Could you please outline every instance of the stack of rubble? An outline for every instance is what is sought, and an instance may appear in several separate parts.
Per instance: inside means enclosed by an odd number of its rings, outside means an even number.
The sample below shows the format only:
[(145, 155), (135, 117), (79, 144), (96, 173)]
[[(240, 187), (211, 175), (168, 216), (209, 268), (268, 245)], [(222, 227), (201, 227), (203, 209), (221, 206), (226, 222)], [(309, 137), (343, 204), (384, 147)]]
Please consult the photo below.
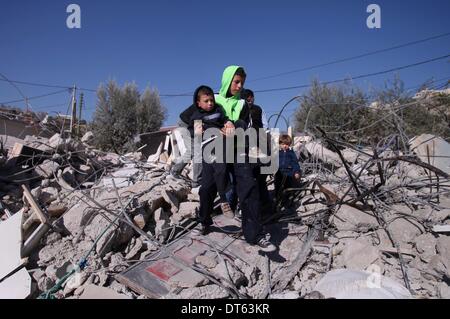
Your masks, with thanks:
[[(292, 193), (270, 218), (266, 219), (266, 226), (280, 250), (268, 255), (261, 254), (256, 247), (245, 244), (239, 234), (240, 220), (225, 220), (220, 214), (213, 219), (218, 230), (206, 236), (193, 235), (191, 231), (196, 224), (195, 217), (199, 206), (198, 196), (191, 190), (187, 179), (174, 179), (167, 175), (167, 161), (170, 157), (160, 150), (146, 161), (138, 152), (121, 156), (111, 153), (104, 153), (89, 147), (89, 134), (80, 142), (55, 136), (48, 140), (29, 138), (25, 141), (26, 148), (14, 147), (7, 161), (19, 163), (12, 177), (2, 179), (2, 221), (0, 225), (0, 252), (8, 251), (9, 263), (2, 265), (0, 276), (0, 297), (21, 298), (31, 297), (82, 298), (392, 298), (450, 298), (450, 208), (448, 144), (434, 136), (421, 136), (409, 142), (409, 152), (394, 149), (392, 140), (374, 149), (365, 149), (341, 144), (325, 136), (321, 140), (309, 139), (296, 148), (303, 161), (303, 186)], [(22, 286), (22, 291), (12, 293), (10, 286)], [(151, 281), (148, 287), (143, 287), (145, 281)], [(31, 148), (32, 162), (28, 156)]]
[[(32, 273), (37, 285), (34, 293), (44, 292), (54, 286), (71, 268), (82, 260), (88, 251), (92, 250), (78, 285), (89, 284), (114, 285), (109, 274), (128, 266), (130, 261), (143, 258), (173, 236), (178, 236), (186, 220), (194, 218), (198, 202), (185, 202), (189, 191), (186, 181), (167, 178), (165, 163), (145, 163), (140, 153), (132, 153), (122, 156), (112, 153), (103, 153), (88, 146), (93, 134), (87, 133), (80, 142), (69, 138), (64, 139), (58, 134), (49, 139), (28, 136), (23, 143), (17, 143), (10, 150), (3, 172), (5, 176), (0, 183), (3, 191), (1, 212), (2, 226), (14, 228), (18, 226), (22, 244), (19, 248), (20, 259), (27, 258), (27, 268), (32, 266)], [(75, 290), (66, 285), (55, 297), (71, 297)], [(12, 216), (16, 216), (19, 224), (12, 223)], [(16, 269), (5, 269), (5, 276)], [(197, 200), (196, 196), (191, 194), (190, 199)], [(5, 246), (5, 250), (12, 249)]]

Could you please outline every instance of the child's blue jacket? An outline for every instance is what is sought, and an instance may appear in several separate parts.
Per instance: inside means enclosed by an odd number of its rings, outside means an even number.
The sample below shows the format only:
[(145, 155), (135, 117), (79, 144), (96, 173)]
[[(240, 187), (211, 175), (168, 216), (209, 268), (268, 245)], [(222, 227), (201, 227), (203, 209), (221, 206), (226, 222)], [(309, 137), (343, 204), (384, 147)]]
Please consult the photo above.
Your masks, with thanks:
[(294, 176), (295, 173), (300, 173), (300, 165), (299, 165), (297, 157), (295, 153), (292, 149), (286, 150), (288, 151), (279, 150), (279, 172), (280, 172), (285, 175), (290, 176)]

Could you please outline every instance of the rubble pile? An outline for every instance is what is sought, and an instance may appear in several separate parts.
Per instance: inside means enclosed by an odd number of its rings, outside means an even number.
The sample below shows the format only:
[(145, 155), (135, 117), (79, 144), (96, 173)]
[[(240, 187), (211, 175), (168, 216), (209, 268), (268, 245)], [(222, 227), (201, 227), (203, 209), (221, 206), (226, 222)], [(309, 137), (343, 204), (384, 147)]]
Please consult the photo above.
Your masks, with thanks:
[[(5, 298), (221, 298), (450, 298), (450, 238), (449, 143), (434, 136), (420, 136), (408, 142), (409, 150), (398, 150), (395, 137), (369, 149), (341, 143), (326, 136), (295, 144), (303, 170), (302, 187), (287, 192), (272, 216), (265, 219), (265, 225), (279, 249), (276, 253), (263, 254), (254, 246), (247, 245), (240, 235), (240, 219), (225, 221), (220, 214), (215, 217), (216, 232), (203, 236), (192, 234), (199, 203), (198, 193), (190, 188), (188, 166), (180, 179), (168, 176), (169, 154), (160, 148), (156, 154), (146, 159), (138, 152), (121, 156), (96, 150), (89, 145), (93, 135), (88, 132), (80, 141), (55, 135), (49, 139), (30, 136), (10, 149), (1, 169), (0, 189), (1, 193), (0, 252), (8, 252), (8, 263), (2, 263), (0, 270), (0, 297)], [(125, 276), (140, 266), (147, 272), (157, 275), (160, 280), (153, 290), (141, 287)], [(19, 282), (25, 287), (26, 291), (4, 292)], [(136, 282), (144, 282), (148, 275), (138, 275)], [(173, 258), (179, 264), (171, 265), (168, 258)], [(145, 262), (162, 262), (148, 266)]]

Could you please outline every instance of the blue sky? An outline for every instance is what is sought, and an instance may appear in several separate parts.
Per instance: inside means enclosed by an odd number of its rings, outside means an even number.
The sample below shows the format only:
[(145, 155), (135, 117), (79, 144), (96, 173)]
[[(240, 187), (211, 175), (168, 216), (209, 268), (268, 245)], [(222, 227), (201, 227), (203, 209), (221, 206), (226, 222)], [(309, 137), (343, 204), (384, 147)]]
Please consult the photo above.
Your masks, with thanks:
[[(385, 70), (445, 55), (450, 53), (450, 36), (403, 48), (355, 60), (306, 71), (261, 80), (261, 78), (426, 38), (450, 32), (450, 0), (413, 1), (375, 0), (318, 1), (256, 0), (230, 1), (195, 0), (135, 1), (101, 0), (43, 1), (11, 1), (1, 0), (0, 5), (0, 73), (13, 80), (65, 86), (76, 85), (83, 88), (96, 89), (100, 83), (112, 78), (122, 85), (134, 81), (142, 91), (147, 85), (157, 89), (162, 94), (191, 93), (199, 84), (207, 84), (218, 90), (223, 69), (228, 65), (235, 64), (244, 66), (248, 75), (246, 87), (258, 90), (307, 84), (314, 78), (327, 81)], [(417, 86), (429, 78), (450, 79), (450, 58), (399, 71), (399, 75), (407, 88)], [(256, 100), (269, 114), (274, 113), (293, 96), (304, 93), (305, 88), (286, 91), (256, 93)], [(35, 111), (66, 112), (70, 96), (68, 91), (29, 101)], [(162, 98), (169, 113), (166, 125), (175, 124), (179, 113), (192, 102), (192, 97)], [(67, 29), (66, 24), (66, 8), (71, 2), (81, 6), (81, 29)], [(366, 25), (367, 5), (375, 3), (381, 6), (381, 29), (369, 29)], [(394, 78), (392, 73), (354, 81), (364, 90), (381, 87), (386, 80)], [(0, 103), (20, 99), (19, 93), (8, 82), (0, 81)], [(29, 97), (55, 92), (60, 89), (17, 84), (21, 91)], [(96, 102), (96, 93), (85, 92), (86, 110), (83, 117), (91, 118)], [(284, 114), (290, 119), (297, 104), (292, 104)], [(24, 107), (23, 101), (9, 104)]]

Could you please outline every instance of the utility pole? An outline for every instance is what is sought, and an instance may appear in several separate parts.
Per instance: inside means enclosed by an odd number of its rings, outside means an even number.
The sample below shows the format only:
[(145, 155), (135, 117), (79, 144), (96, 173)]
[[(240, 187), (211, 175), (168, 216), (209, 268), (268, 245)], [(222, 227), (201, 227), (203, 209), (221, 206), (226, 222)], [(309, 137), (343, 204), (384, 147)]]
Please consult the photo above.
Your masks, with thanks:
[(84, 100), (84, 94), (82, 93), (80, 93), (79, 111), (78, 119), (78, 127), (77, 134), (79, 138), (80, 136), (81, 131), (80, 126), (80, 122), (82, 118), (81, 117), (82, 113), (82, 109)]
[(76, 119), (76, 85), (74, 85), (72, 91), (72, 112), (70, 124), (70, 135), (72, 136), (74, 132), (74, 129), (73, 129)]

